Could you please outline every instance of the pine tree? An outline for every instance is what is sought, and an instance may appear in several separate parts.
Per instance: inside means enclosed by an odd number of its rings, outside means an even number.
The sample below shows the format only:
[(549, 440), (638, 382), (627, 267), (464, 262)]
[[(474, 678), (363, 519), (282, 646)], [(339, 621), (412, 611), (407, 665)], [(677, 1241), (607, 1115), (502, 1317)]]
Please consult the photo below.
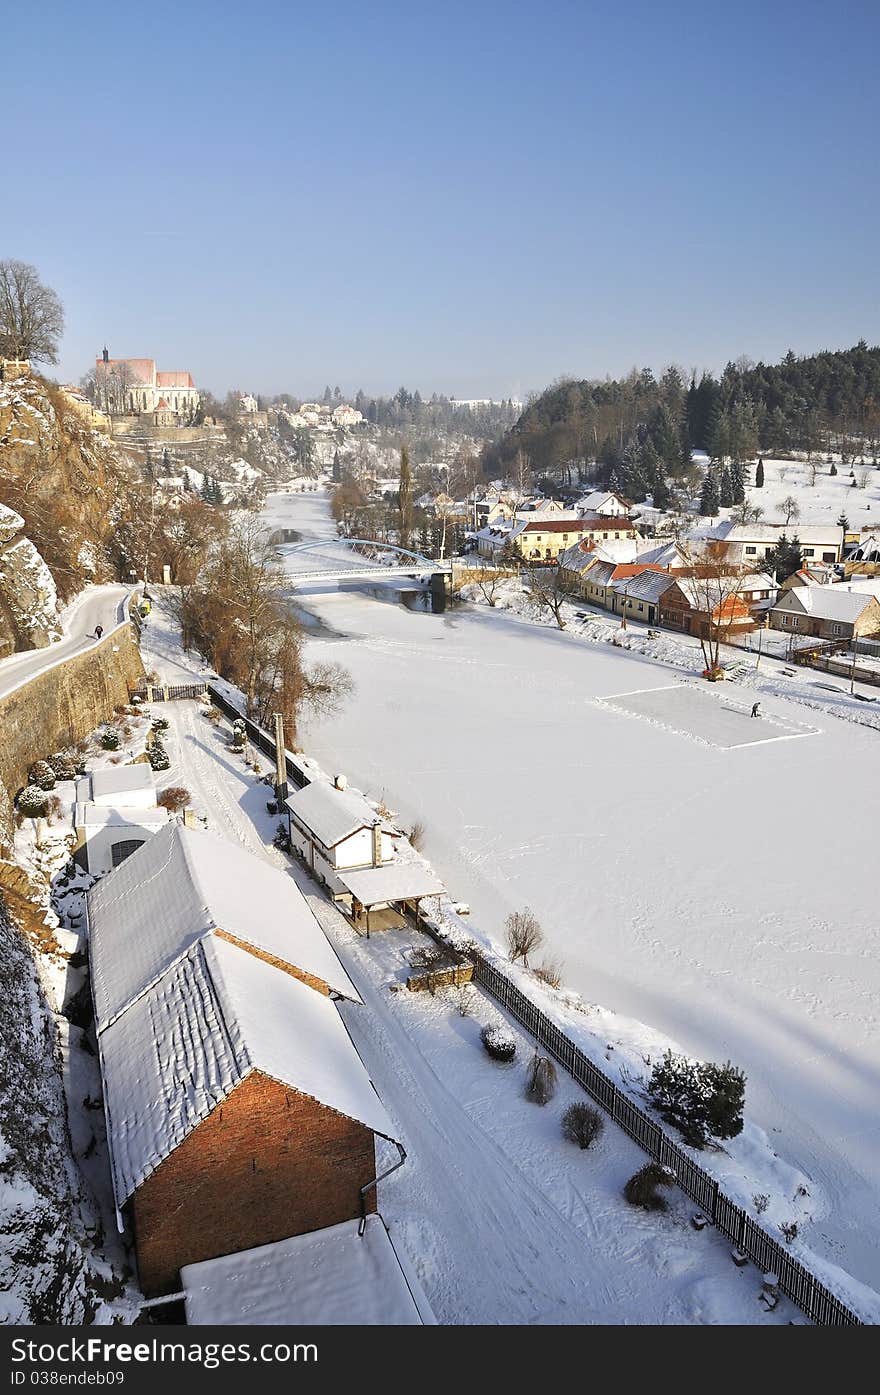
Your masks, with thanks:
[(743, 468), (739, 460), (735, 459), (730, 466), (730, 477), (732, 493), (732, 504), (737, 505), (745, 502), (745, 492)]
[(717, 473), (711, 465), (707, 470), (703, 482), (700, 501), (700, 514), (707, 517), (714, 517), (719, 513), (720, 500)]
[(653, 507), (664, 512), (670, 508), (671, 500), (671, 493), (668, 485), (662, 473), (658, 472), (655, 476), (652, 486), (652, 491)]
[(785, 575), (788, 576), (800, 570), (803, 565), (803, 557), (799, 538), (796, 533), (792, 538), (788, 546), (788, 553), (785, 563), (786, 570)]
[(838, 472), (836, 465), (832, 462), (830, 467), (829, 474), (831, 476), (837, 476)]
[(757, 463), (755, 477), (755, 488), (761, 488), (764, 486), (764, 466), (762, 457), (759, 455)]
[(734, 493), (730, 470), (727, 465), (723, 465), (721, 470), (720, 483), (720, 505), (722, 508), (731, 507), (734, 503)]

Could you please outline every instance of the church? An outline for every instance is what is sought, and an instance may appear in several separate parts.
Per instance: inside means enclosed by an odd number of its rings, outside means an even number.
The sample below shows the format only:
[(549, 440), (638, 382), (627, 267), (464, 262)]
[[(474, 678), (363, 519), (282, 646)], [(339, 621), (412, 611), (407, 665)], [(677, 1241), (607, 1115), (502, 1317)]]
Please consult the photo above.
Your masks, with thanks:
[(157, 426), (188, 425), (193, 421), (200, 401), (200, 395), (188, 371), (157, 371), (155, 360), (146, 358), (111, 359), (105, 346), (101, 359), (96, 359), (95, 378), (99, 405), (111, 416), (138, 415)]

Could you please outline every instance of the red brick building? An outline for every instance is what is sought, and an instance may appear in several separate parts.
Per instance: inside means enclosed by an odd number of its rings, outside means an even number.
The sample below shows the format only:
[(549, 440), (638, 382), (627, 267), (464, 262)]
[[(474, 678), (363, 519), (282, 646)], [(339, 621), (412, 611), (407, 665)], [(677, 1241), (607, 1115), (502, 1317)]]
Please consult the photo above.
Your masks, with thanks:
[[(330, 996), (348, 985), (348, 995), (357, 997), (332, 951), (313, 942), (302, 909), (309, 910), (293, 881), (211, 835), (176, 825), (154, 837), (89, 893), (91, 971), (112, 1178), (119, 1216), (133, 1227), (141, 1286), (147, 1296), (178, 1292), (182, 1267), (365, 1216), (376, 1208), (375, 1134), (393, 1140), (393, 1128)], [(264, 876), (278, 877), (285, 900), (263, 901)], [(214, 914), (228, 891), (225, 919), (235, 933), (219, 931)], [(237, 869), (231, 863), (244, 858), (248, 874), (244, 885)], [(294, 961), (308, 959), (310, 973), (294, 973)], [(239, 874), (239, 900), (224, 879)], [(299, 920), (299, 936), (284, 919)]]

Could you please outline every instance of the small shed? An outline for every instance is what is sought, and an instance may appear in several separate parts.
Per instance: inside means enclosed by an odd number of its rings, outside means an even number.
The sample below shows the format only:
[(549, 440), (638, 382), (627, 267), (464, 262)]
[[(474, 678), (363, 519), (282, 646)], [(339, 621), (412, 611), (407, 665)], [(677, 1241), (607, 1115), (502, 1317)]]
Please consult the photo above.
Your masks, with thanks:
[(405, 924), (407, 912), (417, 917), (420, 903), (425, 897), (443, 894), (444, 886), (432, 871), (421, 863), (396, 861), (382, 866), (342, 872), (338, 876), (344, 893), (335, 899), (347, 902), (347, 908), (355, 926), (365, 928), (368, 938), (372, 930), (393, 928)]
[(181, 1273), (188, 1325), (226, 1326), (243, 1325), (311, 1326), (318, 1325), (372, 1326), (435, 1325), (436, 1321), (426, 1298), (405, 1257), (398, 1252), (380, 1216), (369, 1215), (362, 1232), (357, 1221), (346, 1222), (247, 1251), (185, 1266)]
[(305, 861), (314, 875), (337, 897), (346, 895), (339, 873), (343, 870), (380, 866), (394, 858), (395, 841), (402, 835), (387, 824), (363, 795), (348, 789), (343, 776), (338, 776), (333, 784), (317, 779), (294, 793), (284, 802), (288, 813), (291, 844)]

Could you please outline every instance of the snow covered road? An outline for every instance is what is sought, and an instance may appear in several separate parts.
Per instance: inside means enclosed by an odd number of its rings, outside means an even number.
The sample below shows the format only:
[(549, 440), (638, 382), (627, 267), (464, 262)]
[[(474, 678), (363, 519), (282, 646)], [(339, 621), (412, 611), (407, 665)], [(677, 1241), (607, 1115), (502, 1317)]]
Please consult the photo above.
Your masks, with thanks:
[(95, 625), (101, 624), (106, 634), (124, 618), (124, 603), (132, 588), (120, 585), (87, 587), (71, 604), (63, 614), (64, 636), (60, 641), (45, 648), (13, 654), (0, 662), (0, 697), (27, 682), (45, 669), (87, 650), (95, 641)]

